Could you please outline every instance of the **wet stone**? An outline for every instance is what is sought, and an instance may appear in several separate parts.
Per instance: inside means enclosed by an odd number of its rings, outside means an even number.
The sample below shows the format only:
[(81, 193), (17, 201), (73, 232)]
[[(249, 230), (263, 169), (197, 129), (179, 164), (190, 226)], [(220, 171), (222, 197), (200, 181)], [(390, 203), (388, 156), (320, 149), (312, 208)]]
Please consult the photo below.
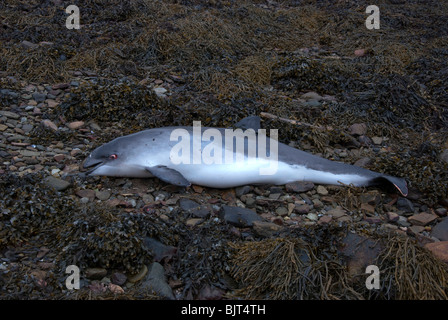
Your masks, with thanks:
[(425, 226), (429, 224), (437, 219), (437, 216), (435, 215), (424, 212), (417, 214), (412, 216), (408, 218), (408, 221), (413, 224), (419, 226)]
[(283, 227), (277, 224), (271, 222), (259, 221), (254, 221), (253, 224), (253, 228), (256, 235), (260, 237), (270, 237), (274, 235), (276, 233), (283, 229)]
[(10, 111), (6, 111), (0, 110), (0, 116), (4, 116), (8, 118), (15, 119), (19, 119), (20, 115), (16, 113)]
[(111, 195), (111, 192), (107, 190), (103, 190), (105, 191), (95, 191), (95, 195), (99, 200), (104, 201), (109, 199)]
[(149, 271), (147, 276), (141, 286), (144, 290), (145, 289), (153, 291), (162, 298), (173, 299), (175, 298), (171, 288), (167, 282), (165, 276), (165, 271), (162, 265), (157, 262), (154, 262), (148, 266)]
[(114, 272), (111, 276), (111, 281), (113, 284), (121, 286), (125, 284), (127, 280), (127, 276), (124, 274), (120, 272)]
[(53, 188), (58, 191), (62, 191), (68, 188), (71, 184), (68, 182), (64, 180), (49, 176), (44, 181), (45, 184)]
[(319, 185), (317, 188), (317, 193), (320, 195), (324, 196), (328, 195), (328, 190), (323, 186)]
[(426, 248), (432, 252), (436, 257), (447, 264), (448, 264), (448, 241), (441, 241), (439, 242), (429, 243), (424, 246)]
[(432, 228), (431, 235), (432, 236), (440, 240), (441, 241), (448, 241), (448, 218), (444, 218), (441, 222), (438, 223)]
[(262, 221), (261, 217), (257, 215), (257, 213), (252, 210), (245, 208), (231, 206), (223, 205), (219, 213), (219, 217), (224, 220), (228, 223), (237, 227), (249, 227), (253, 226), (253, 221)]
[(106, 276), (107, 272), (107, 270), (103, 268), (87, 268), (85, 272), (85, 276), (90, 279), (101, 279)]
[(397, 201), (396, 205), (399, 210), (406, 212), (414, 212), (414, 207), (411, 201), (405, 198), (399, 198)]
[(292, 192), (301, 193), (306, 192), (313, 189), (314, 187), (314, 183), (310, 182), (300, 181), (297, 182), (289, 183), (285, 185), (286, 191), (288, 192)]
[(44, 102), (46, 98), (47, 95), (44, 93), (40, 93), (36, 92), (32, 94), (33, 99), (37, 102)]
[(235, 188), (235, 193), (237, 197), (241, 197), (243, 195), (250, 193), (253, 189), (253, 187), (251, 186), (241, 186), (243, 187), (239, 187)]

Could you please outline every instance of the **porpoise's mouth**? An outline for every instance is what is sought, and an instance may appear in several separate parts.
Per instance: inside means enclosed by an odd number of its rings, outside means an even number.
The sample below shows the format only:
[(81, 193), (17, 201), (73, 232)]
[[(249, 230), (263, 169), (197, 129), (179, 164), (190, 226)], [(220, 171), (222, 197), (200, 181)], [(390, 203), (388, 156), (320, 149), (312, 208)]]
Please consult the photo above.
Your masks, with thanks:
[(89, 175), (94, 171), (103, 165), (105, 163), (101, 160), (89, 158), (88, 158), (84, 161), (83, 168), (85, 169), (89, 168), (91, 169), (87, 171), (86, 174)]

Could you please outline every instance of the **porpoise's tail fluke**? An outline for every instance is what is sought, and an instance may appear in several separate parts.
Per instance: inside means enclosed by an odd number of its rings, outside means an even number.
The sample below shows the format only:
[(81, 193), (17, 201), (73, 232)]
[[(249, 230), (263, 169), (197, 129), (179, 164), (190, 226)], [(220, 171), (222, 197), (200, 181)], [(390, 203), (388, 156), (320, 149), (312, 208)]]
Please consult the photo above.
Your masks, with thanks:
[(405, 179), (386, 175), (382, 175), (372, 180), (372, 184), (380, 184), (385, 181), (389, 182), (390, 183), (400, 192), (402, 196), (406, 197), (408, 194), (408, 189), (407, 184)]

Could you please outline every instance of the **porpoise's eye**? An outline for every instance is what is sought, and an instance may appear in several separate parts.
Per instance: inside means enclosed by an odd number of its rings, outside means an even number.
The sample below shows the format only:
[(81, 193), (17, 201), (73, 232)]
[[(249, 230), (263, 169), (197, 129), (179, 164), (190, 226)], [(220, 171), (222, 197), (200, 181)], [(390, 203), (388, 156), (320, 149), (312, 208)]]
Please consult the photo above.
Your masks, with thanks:
[(114, 160), (118, 158), (119, 157), (115, 154), (111, 154), (109, 157), (109, 159)]

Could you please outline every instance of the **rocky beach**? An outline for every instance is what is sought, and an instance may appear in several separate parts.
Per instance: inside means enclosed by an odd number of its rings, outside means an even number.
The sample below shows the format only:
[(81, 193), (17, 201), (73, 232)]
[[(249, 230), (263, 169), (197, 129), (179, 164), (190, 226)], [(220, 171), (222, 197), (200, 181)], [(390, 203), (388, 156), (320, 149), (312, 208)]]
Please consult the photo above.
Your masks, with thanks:
[[(73, 1), (81, 10), (81, 30), (66, 29), (68, 0), (25, 1), (13, 0), (0, 4), (0, 289), (0, 299), (344, 299), (448, 299), (448, 94), (446, 88), (448, 76), (447, 4), (434, 1), (380, 1), (381, 27), (378, 31), (365, 28), (367, 2), (357, 2), (356, 6), (341, 2), (289, 1)], [(302, 181), (281, 185), (248, 185), (227, 189), (216, 189), (195, 185), (183, 189), (153, 178), (146, 179), (87, 176), (81, 164), (93, 149), (117, 137), (160, 126), (192, 125), (192, 121), (201, 121), (203, 125), (230, 128), (244, 117), (260, 115), (262, 128), (278, 128), (280, 142), (334, 161), (344, 162), (407, 179), (410, 192), (406, 198), (387, 188), (320, 185)], [(380, 271), (380, 288), (371, 290), (365, 287), (368, 265), (376, 265)], [(80, 289), (67, 288), (67, 267), (73, 265), (80, 269)]]

